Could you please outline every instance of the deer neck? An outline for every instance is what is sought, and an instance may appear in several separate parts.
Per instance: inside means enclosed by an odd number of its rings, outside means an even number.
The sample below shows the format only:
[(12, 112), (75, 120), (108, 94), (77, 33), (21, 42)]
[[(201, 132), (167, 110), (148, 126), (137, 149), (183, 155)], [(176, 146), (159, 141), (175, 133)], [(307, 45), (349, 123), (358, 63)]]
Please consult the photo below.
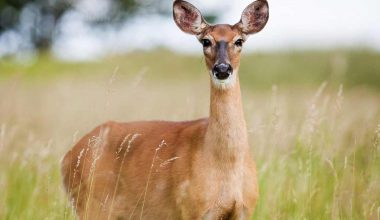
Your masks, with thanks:
[(240, 86), (238, 76), (236, 82), (232, 88), (226, 89), (220, 89), (215, 87), (211, 81), (210, 117), (205, 140), (205, 149), (207, 157), (220, 164), (220, 165), (227, 166), (232, 164), (236, 164), (236, 162), (242, 161), (244, 154), (248, 150), (248, 146), (246, 126), (242, 104)]

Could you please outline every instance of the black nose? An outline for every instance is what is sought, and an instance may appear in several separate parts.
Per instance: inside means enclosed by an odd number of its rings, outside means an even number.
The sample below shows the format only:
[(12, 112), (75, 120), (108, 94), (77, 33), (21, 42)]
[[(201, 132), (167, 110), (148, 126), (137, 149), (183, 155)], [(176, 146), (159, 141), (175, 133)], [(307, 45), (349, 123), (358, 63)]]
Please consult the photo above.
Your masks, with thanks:
[(223, 63), (215, 65), (213, 69), (213, 73), (216, 78), (220, 80), (224, 80), (228, 78), (232, 73), (232, 69), (231, 65)]

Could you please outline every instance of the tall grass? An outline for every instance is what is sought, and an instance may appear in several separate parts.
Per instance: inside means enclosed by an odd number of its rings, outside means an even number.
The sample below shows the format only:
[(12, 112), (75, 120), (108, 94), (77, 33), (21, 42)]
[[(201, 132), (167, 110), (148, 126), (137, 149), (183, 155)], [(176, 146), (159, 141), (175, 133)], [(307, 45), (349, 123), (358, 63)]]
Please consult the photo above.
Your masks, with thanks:
[[(245, 54), (243, 50), (240, 70), (243, 86), (259, 89), (266, 89), (274, 84), (293, 86), (311, 85), (316, 86), (326, 81), (338, 87), (341, 82), (348, 88), (363, 86), (380, 89), (380, 53), (363, 50), (352, 51), (336, 50), (335, 51), (285, 52)], [(62, 77), (84, 78), (101, 76), (117, 70), (126, 75), (133, 76), (139, 75), (147, 79), (154, 80), (159, 82), (164, 79), (168, 81), (189, 80), (199, 79), (206, 74), (201, 48), (198, 55), (181, 55), (162, 50), (151, 52), (136, 52), (123, 56), (111, 57), (93, 62), (67, 63), (55, 60), (47, 54), (39, 57), (34, 62), (20, 65), (19, 63), (0, 59), (0, 79), (15, 78), (20, 78), (32, 81), (41, 81), (52, 80)]]
[[(356, 219), (380, 220), (380, 97), (378, 93), (365, 87), (347, 89), (338, 83), (304, 84), (296, 87), (281, 83), (277, 86), (264, 86), (259, 90), (253, 89), (247, 84), (243, 85), (244, 105), (252, 152), (257, 164), (260, 188), (260, 197), (254, 219)], [(188, 120), (206, 116), (208, 112), (209, 95), (207, 74), (187, 80), (167, 80), (152, 77), (148, 81), (141, 74), (155, 72), (151, 70), (136, 70), (135, 74), (124, 74), (129, 71), (122, 67), (112, 75), (113, 68), (107, 74), (93, 77), (74, 77), (70, 74), (56, 80), (28, 83), (18, 77), (0, 81), (0, 219), (74, 219), (70, 203), (63, 191), (59, 169), (60, 160), (66, 151), (84, 134), (98, 124), (107, 120), (125, 121), (158, 119), (171, 120)], [(148, 193), (143, 199), (149, 199)]]

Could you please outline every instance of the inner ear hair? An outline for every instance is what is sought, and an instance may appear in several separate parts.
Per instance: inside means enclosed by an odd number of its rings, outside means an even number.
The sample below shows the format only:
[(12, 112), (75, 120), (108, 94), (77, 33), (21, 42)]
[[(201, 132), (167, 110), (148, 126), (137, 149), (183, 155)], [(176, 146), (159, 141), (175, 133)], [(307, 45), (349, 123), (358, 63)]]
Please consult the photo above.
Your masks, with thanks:
[(241, 18), (240, 22), (238, 22), (237, 26), (239, 27), (244, 34), (253, 34), (259, 32), (264, 28), (268, 21), (269, 17), (269, 6), (267, 0), (257, 0), (246, 7), (243, 12)]
[(202, 32), (208, 25), (205, 21), (201, 13), (196, 7), (189, 3), (185, 1), (181, 0), (176, 0), (173, 4), (173, 15), (175, 22), (180, 29), (186, 33), (190, 34), (197, 35), (201, 34)]

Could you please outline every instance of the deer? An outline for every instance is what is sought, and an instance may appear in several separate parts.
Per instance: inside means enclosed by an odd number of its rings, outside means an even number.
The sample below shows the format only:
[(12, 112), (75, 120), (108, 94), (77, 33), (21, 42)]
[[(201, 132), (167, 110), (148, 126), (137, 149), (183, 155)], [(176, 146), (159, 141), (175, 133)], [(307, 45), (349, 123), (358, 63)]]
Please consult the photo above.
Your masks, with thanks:
[(239, 79), (240, 54), (248, 36), (259, 32), (266, 26), (269, 16), (269, 8), (267, 0), (256, 0), (245, 8), (239, 22), (233, 25), (223, 24), (211, 25), (205, 21), (200, 11), (194, 5), (182, 0), (174, 0), (173, 5), (173, 15), (176, 25), (184, 32), (195, 36), (202, 45), (205, 60), (210, 80), (210, 104), (209, 117), (192, 121), (175, 122), (161, 121), (141, 121), (125, 123), (110, 121), (100, 125), (81, 139), (64, 157), (61, 163), (61, 170), (65, 189), (79, 219), (118, 219), (153, 219), (240, 220), (252, 218), (259, 195), (256, 166), (251, 154), (248, 140), (247, 129), (243, 109)]

